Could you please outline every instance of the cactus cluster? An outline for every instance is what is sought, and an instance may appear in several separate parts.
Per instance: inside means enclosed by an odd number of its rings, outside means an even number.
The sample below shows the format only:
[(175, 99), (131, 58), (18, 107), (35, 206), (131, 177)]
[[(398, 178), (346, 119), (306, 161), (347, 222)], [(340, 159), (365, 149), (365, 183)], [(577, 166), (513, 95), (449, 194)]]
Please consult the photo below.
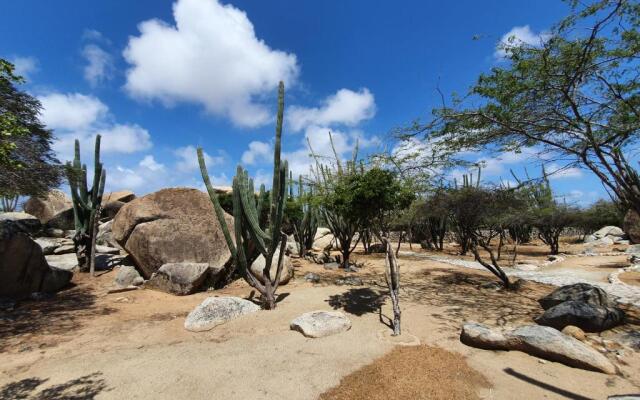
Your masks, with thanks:
[[(216, 216), (222, 228), (225, 239), (232, 255), (235, 267), (239, 269), (245, 280), (261, 294), (263, 309), (274, 309), (276, 305), (275, 293), (278, 287), (282, 271), (287, 237), (281, 230), (287, 196), (287, 174), (288, 166), (286, 161), (281, 161), (281, 142), (284, 106), (284, 85), (281, 81), (279, 85), (274, 159), (273, 183), (269, 198), (269, 220), (261, 220), (265, 187), (261, 185), (260, 194), (256, 200), (253, 180), (242, 166), (237, 166), (237, 172), (233, 180), (233, 194), (234, 235), (232, 236), (224, 217), (224, 212), (209, 178), (202, 149), (198, 148), (198, 159), (202, 176), (210, 198), (213, 204)], [(251, 270), (251, 265), (261, 254), (266, 259), (261, 277)], [(272, 278), (272, 266), (275, 262), (276, 268), (275, 277)]]
[(290, 200), (297, 211), (294, 215), (290, 216), (290, 222), (292, 226), (294, 238), (298, 246), (298, 256), (303, 257), (312, 247), (318, 227), (318, 211), (311, 201), (313, 194), (311, 187), (306, 192), (302, 176), (299, 176), (298, 183), (298, 192), (296, 197), (293, 192), (293, 184), (292, 177), (290, 174)]
[[(468, 174), (463, 174), (462, 178), (463, 176), (462, 188), (466, 188), (473, 187), (477, 188), (480, 187), (481, 179), (481, 166), (478, 166), (478, 169), (477, 178), (474, 186), (473, 171)], [(454, 186), (457, 190), (458, 186), (458, 183), (456, 178), (454, 178)]]
[(75, 232), (73, 239), (80, 271), (90, 270), (93, 275), (95, 267), (95, 243), (106, 178), (106, 173), (100, 160), (100, 146), (101, 136), (97, 135), (95, 141), (94, 168), (94, 175), (92, 186), (88, 188), (87, 177), (87, 166), (81, 163), (80, 154), (80, 145), (78, 140), (75, 141), (75, 155), (73, 163), (67, 161), (66, 172), (70, 188), (73, 205)]

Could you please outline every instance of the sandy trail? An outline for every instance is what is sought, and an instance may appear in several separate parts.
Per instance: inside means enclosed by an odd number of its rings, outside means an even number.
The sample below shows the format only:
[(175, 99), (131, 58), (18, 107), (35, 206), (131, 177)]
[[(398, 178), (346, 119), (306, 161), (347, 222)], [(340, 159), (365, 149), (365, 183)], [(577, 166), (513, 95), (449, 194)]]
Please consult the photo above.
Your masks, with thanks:
[[(116, 274), (114, 270), (92, 281), (83, 275), (76, 280), (78, 286), (60, 295), (56, 302), (58, 309), (44, 303), (26, 305), (10, 322), (4, 317), (0, 322), (0, 398), (37, 398), (37, 394), (49, 389), (44, 398), (63, 398), (70, 393), (98, 399), (313, 399), (340, 382), (342, 377), (388, 352), (394, 346), (379, 335), (387, 328), (380, 321), (379, 304), (384, 316), (390, 315), (382, 282), (380, 256), (364, 257), (368, 264), (359, 275), (368, 285), (360, 287), (338, 287), (330, 283), (341, 273), (302, 263), (295, 281), (281, 288), (283, 298), (275, 311), (263, 311), (235, 320), (204, 333), (192, 333), (183, 329), (184, 316), (211, 292), (179, 298), (147, 290), (106, 295), (106, 288)], [(494, 387), (478, 391), (482, 399), (517, 399), (530, 398), (565, 399), (568, 392), (578, 399), (600, 399), (612, 394), (639, 392), (640, 358), (628, 353), (621, 376), (610, 376), (571, 368), (552, 362), (540, 363), (537, 359), (518, 352), (495, 352), (471, 349), (458, 341), (460, 325), (472, 320), (495, 326), (529, 323), (541, 310), (535, 300), (550, 290), (547, 286), (535, 284), (518, 294), (504, 293), (482, 287), (493, 278), (481, 271), (473, 271), (427, 260), (401, 259), (403, 274), (402, 306), (404, 331), (416, 336), (424, 343), (460, 353), (466, 357), (470, 366), (481, 372)], [(289, 321), (301, 313), (318, 309), (338, 309), (346, 312), (354, 324), (347, 333), (320, 339), (308, 339), (289, 329)], [(214, 294), (247, 296), (250, 291), (243, 282), (239, 282)], [(309, 270), (324, 276), (323, 283), (315, 286), (300, 279)]]

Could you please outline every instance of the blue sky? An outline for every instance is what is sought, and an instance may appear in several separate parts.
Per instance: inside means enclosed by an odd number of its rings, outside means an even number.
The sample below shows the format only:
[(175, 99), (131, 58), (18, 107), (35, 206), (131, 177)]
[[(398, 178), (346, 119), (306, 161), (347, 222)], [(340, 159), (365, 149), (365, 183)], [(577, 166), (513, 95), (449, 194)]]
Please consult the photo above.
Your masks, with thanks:
[[(209, 169), (215, 184), (228, 185), (237, 164), (241, 161), (258, 181), (269, 181), (277, 82), (283, 78), (287, 87), (285, 119), (284, 153), (296, 174), (308, 171), (306, 137), (320, 154), (329, 151), (327, 131), (334, 132), (338, 149), (346, 157), (358, 138), (365, 153), (395, 146), (388, 132), (417, 118), (428, 118), (431, 108), (440, 104), (436, 86), (446, 93), (464, 93), (480, 73), (501, 62), (496, 46), (505, 35), (514, 35), (524, 41), (535, 41), (569, 10), (560, 0), (520, 1), (457, 1), (453, 2), (329, 0), (314, 2), (291, 1), (143, 0), (132, 1), (22, 0), (5, 2), (0, 20), (0, 57), (11, 59), (28, 80), (24, 88), (41, 99), (44, 109), (42, 118), (58, 137), (55, 146), (61, 160), (69, 159), (74, 138), (81, 138), (84, 154), (89, 155), (95, 133), (101, 133), (110, 190), (129, 188), (141, 194), (169, 186), (201, 186), (194, 147), (202, 146), (208, 155)], [(574, 202), (587, 203), (606, 195), (598, 181), (586, 171), (572, 169), (556, 175), (552, 182), (558, 193)], [(509, 168), (537, 170), (537, 154), (504, 156), (501, 160), (477, 154), (468, 157), (486, 162), (484, 177), (487, 181), (510, 180)]]

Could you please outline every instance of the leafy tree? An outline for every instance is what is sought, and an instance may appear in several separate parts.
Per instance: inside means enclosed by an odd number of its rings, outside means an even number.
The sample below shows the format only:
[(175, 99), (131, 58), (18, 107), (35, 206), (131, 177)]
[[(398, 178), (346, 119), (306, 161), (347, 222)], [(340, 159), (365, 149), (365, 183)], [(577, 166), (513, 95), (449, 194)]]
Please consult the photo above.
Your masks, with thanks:
[(532, 44), (518, 43), (513, 39), (502, 45), (506, 55), (505, 63), (480, 76), (464, 101), (458, 100), (434, 110), (434, 119), (425, 125), (414, 125), (403, 132), (406, 140), (415, 140), (415, 136), (425, 134), (433, 145), (445, 149), (448, 155), (460, 150), (489, 151), (518, 151), (531, 147), (553, 159), (566, 161), (568, 166), (580, 166), (593, 172), (624, 205), (640, 212), (640, 179), (636, 170), (630, 164), (630, 150), (637, 144), (640, 125), (640, 75), (637, 70), (640, 53), (640, 4), (630, 0), (594, 0), (585, 2), (571, 1), (572, 13), (556, 25), (545, 42)]
[(15, 205), (17, 196), (24, 195), (39, 195), (54, 187), (58, 186), (62, 177), (62, 169), (51, 148), (53, 135), (39, 120), (41, 105), (39, 101), (27, 93), (16, 88), (17, 84), (23, 83), (24, 79), (14, 74), (14, 65), (0, 58), (0, 195), (4, 200), (4, 205)]
[(584, 235), (586, 235), (594, 232), (605, 226), (622, 226), (624, 217), (624, 210), (621, 209), (620, 205), (613, 201), (600, 200), (583, 209), (578, 213), (577, 218), (576, 227), (580, 229)]

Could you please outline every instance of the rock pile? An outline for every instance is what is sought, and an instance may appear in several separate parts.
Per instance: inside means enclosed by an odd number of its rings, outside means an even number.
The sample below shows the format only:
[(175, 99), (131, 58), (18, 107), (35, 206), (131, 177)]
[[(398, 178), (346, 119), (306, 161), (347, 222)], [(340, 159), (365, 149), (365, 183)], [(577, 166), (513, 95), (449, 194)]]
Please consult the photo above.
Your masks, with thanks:
[(605, 245), (622, 244), (629, 244), (628, 236), (625, 233), (621, 228), (614, 226), (606, 226), (597, 231), (592, 234), (585, 237), (584, 243), (589, 244), (593, 246)]

